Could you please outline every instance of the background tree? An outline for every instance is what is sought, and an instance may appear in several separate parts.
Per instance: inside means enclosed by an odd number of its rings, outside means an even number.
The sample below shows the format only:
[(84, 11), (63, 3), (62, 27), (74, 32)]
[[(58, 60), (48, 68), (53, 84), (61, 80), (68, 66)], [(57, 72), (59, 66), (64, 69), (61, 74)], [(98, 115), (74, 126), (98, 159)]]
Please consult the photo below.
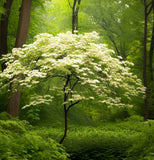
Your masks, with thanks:
[[(1, 30), (2, 35), (1, 37), (2, 43), (0, 43), (3, 49), (4, 47), (5, 49), (5, 54), (9, 51), (10, 51), (12, 47), (22, 47), (22, 45), (26, 43), (28, 32), (30, 20), (30, 14), (32, 2), (31, 0), (27, 1), (14, 0), (16, 1), (12, 2), (14, 1), (6, 1), (6, 3), (4, 3), (4, 7), (8, 8), (12, 6), (12, 11), (9, 19), (8, 20), (8, 16), (10, 13), (10, 9), (4, 14), (2, 14), (2, 20), (4, 20), (5, 20), (5, 23), (2, 21)], [(8, 112), (14, 116), (18, 116), (19, 114), (20, 95), (20, 91), (19, 93), (18, 91), (14, 93), (10, 93), (8, 102), (8, 106), (7, 108)], [(43, 0), (40, 4), (40, 1), (36, 1), (32, 3), (36, 7), (32, 7), (35, 8), (38, 6), (43, 6), (44, 1)], [(10, 90), (12, 87), (13, 86), (10, 86)], [(5, 34), (8, 32), (10, 34)], [(8, 40), (8, 45), (7, 43)], [(13, 22), (13, 26), (12, 24)]]
[(79, 8), (81, 1), (82, 0), (75, 0), (73, 1), (73, 5), (71, 7), (70, 0), (68, 0), (68, 2), (70, 6), (72, 9), (72, 32), (74, 35), (75, 31), (78, 31), (78, 16)]
[[(21, 8), (19, 21), (17, 33), (15, 47), (22, 47), (22, 45), (26, 43), (26, 41), (29, 25), (30, 20), (30, 16), (31, 6), (32, 0), (22, 0), (22, 3)], [(20, 94), (21, 94), (19, 90), (18, 92), (18, 87), (16, 86), (16, 91), (13, 91), (12, 93), (13, 87), (12, 85), (16, 85), (13, 83), (10, 83), (10, 87), (9, 85), (10, 91), (11, 93), (10, 94), (8, 102), (8, 114), (9, 112), (12, 116), (17, 117), (19, 114), (20, 98)], [(13, 78), (15, 78), (14, 76)], [(22, 78), (21, 76), (20, 78)]]
[[(1, 14), (0, 25), (0, 30), (1, 28), (0, 33), (0, 57), (2, 57), (2, 55), (6, 55), (8, 52), (7, 38), (8, 34), (8, 25), (10, 12), (13, 0), (6, 0), (6, 1), (3, 5), (3, 7), (5, 11), (5, 12)], [(4, 63), (3, 62), (2, 65), (2, 71), (5, 67)]]

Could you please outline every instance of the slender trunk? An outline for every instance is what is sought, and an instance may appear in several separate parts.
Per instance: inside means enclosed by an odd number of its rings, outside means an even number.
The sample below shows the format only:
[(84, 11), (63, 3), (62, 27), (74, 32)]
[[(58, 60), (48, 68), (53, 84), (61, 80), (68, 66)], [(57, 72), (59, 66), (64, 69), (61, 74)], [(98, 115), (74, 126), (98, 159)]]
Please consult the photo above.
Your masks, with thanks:
[(71, 82), (71, 78), (70, 80), (71, 76), (69, 75), (67, 75), (65, 84), (63, 89), (64, 93), (64, 116), (65, 122), (64, 120), (65, 125), (64, 134), (59, 143), (62, 144), (65, 138), (66, 138), (68, 126), (67, 117), (68, 112), (70, 108), (79, 103), (79, 101), (74, 102), (74, 104), (71, 100), (71, 104), (67, 106), (66, 103), (69, 97), (73, 98), (72, 97), (72, 96), (71, 92), (67, 92), (66, 94), (66, 89), (69, 85), (70, 90), (72, 91), (75, 87), (77, 84), (79, 79), (78, 78), (79, 77), (75, 77), (77, 78), (73, 85)]
[(64, 93), (64, 114), (65, 122), (64, 120), (65, 125), (64, 134), (62, 138), (59, 143), (62, 144), (67, 134), (67, 113), (69, 109), (67, 109), (67, 105), (66, 104), (68, 97), (68, 93), (64, 92), (66, 91), (66, 87), (68, 86), (70, 79), (70, 75), (67, 75), (66, 83), (65, 84), (63, 89)]
[(150, 78), (150, 91), (149, 89), (150, 94), (151, 104), (149, 105), (154, 106), (154, 72), (153, 74), (154, 70), (153, 65), (153, 60), (154, 46), (154, 0), (152, 2), (152, 6), (153, 14), (152, 12), (153, 16), (152, 14), (153, 18), (152, 16), (153, 20), (153, 25), (152, 34), (150, 47), (149, 56), (149, 64)]
[(147, 21), (148, 17), (147, 12), (147, 4), (146, 0), (144, 0), (144, 44), (143, 59), (143, 79), (144, 85), (146, 88), (146, 96), (144, 102), (145, 108), (144, 117), (146, 121), (149, 117), (149, 113), (148, 98), (148, 93), (147, 78)]
[[(116, 44), (116, 43), (110, 35), (107, 35), (112, 43), (113, 43), (113, 45), (119, 57), (120, 55), (121, 57), (120, 52)], [(105, 27), (103, 27), (104, 29), (105, 31)]]
[(151, 82), (153, 82), (154, 81), (154, 77), (153, 73), (154, 71), (152, 63), (153, 63), (153, 59), (154, 47), (154, 24), (153, 26), (153, 30), (151, 44), (150, 49), (149, 62), (150, 78)]
[(66, 105), (64, 108), (64, 116), (65, 122), (64, 120), (65, 125), (64, 134), (62, 138), (59, 143), (62, 144), (65, 138), (66, 138), (68, 126), (66, 125), (68, 124), (67, 121), (67, 116), (68, 110), (66, 109)]
[(73, 6), (72, 9), (72, 34), (76, 33), (74, 32), (75, 30), (78, 31), (78, 18), (79, 6), (81, 2), (81, 0), (74, 0)]
[[(31, 6), (32, 0), (22, 0), (22, 4), (20, 14), (18, 26), (18, 29), (16, 39), (15, 47), (22, 47), (22, 45), (26, 43), (26, 39), (28, 31), (30, 20), (30, 16)], [(20, 92), (17, 86), (16, 90), (18, 90), (12, 94), (11, 92), (11, 95), (9, 96), (8, 105), (8, 111), (12, 116), (17, 117), (19, 114), (20, 98), (21, 93)], [(12, 92), (12, 86), (13, 84), (10, 85), (10, 89)], [(22, 80), (22, 77), (21, 78)]]
[[(81, 101), (77, 101), (73, 103), (71, 103), (67, 108), (65, 103), (64, 105), (64, 112), (65, 118), (64, 116), (65, 120), (65, 122), (64, 120), (65, 124), (64, 135), (63, 136), (59, 143), (62, 144), (65, 138), (66, 138), (68, 126), (67, 120), (67, 116), (69, 109), (80, 102)], [(68, 94), (70, 93), (64, 95), (66, 95), (67, 96), (63, 96), (65, 97), (63, 98), (67, 100), (68, 98)], [(66, 102), (66, 101), (65, 100), (65, 102)]]
[[(13, 0), (7, 0), (4, 4), (4, 6), (3, 6), (6, 11), (3, 15), (2, 13), (0, 25), (0, 36), (1, 34), (0, 41), (0, 58), (2, 55), (6, 55), (8, 53), (7, 46), (7, 36), (8, 32), (7, 34), (8, 29), (8, 25), (9, 19), (10, 11), (12, 4)], [(4, 63), (2, 63), (2, 69), (3, 71), (6, 67)]]
[(76, 15), (75, 14), (75, 8), (77, 0), (74, 0), (73, 6), (72, 9), (72, 34), (74, 34), (75, 28)]
[(153, 65), (152, 67), (153, 59), (154, 45), (154, 5), (153, 8), (153, 27), (151, 41), (150, 49), (149, 56), (149, 65), (150, 75), (150, 79), (152, 83), (154, 81), (153, 72)]

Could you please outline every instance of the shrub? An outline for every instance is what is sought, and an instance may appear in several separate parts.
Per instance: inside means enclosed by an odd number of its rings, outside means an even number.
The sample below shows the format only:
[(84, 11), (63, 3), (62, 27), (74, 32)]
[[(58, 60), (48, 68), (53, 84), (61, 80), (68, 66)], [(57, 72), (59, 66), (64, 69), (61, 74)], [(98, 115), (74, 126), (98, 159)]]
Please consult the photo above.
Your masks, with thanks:
[(1, 112), (0, 115), (0, 120), (6, 120), (14, 118), (9, 114), (6, 112)]
[(65, 151), (64, 147), (60, 145), (56, 142), (50, 138), (45, 139), (40, 136), (36, 135), (35, 132), (33, 132), (29, 133), (25, 126), (26, 126), (25, 122), (19, 121), (2, 121), (1, 119), (0, 124), (0, 160), (66, 160), (68, 155)]
[(19, 138), (10, 137), (5, 135), (0, 135), (0, 159), (19, 160), (42, 160), (66, 160), (68, 155), (65, 151), (64, 148), (53, 140), (51, 139), (44, 140), (42, 137), (34, 135), (29, 134), (25, 134)]
[(154, 152), (154, 137), (153, 139), (154, 128), (153, 121), (132, 123), (132, 121), (128, 121), (126, 122), (105, 124), (104, 127), (99, 127), (95, 128), (91, 127), (81, 128), (69, 130), (69, 135), (64, 142), (64, 144), (67, 149), (67, 151), (70, 155), (70, 159), (75, 160), (97, 160), (95, 159), (102, 160), (136, 160), (134, 159), (141, 160), (150, 160), (153, 158)]
[(97, 160), (95, 159), (102, 160), (118, 160), (122, 159), (126, 157), (126, 154), (125, 154), (127, 150), (131, 144), (130, 139), (131, 133), (124, 132), (116, 130), (117, 131), (108, 131), (102, 128), (94, 128), (88, 127), (86, 128), (81, 128), (79, 131), (75, 129), (71, 132), (69, 134), (70, 136), (66, 138), (66, 142), (65, 140), (64, 143), (65, 147), (66, 145), (67, 151), (70, 155), (70, 159), (75, 160)]
[(143, 122), (144, 120), (145, 119), (141, 116), (137, 115), (133, 115), (131, 116), (126, 119), (126, 121), (137, 122)]
[(5, 120), (0, 120), (0, 131), (10, 132), (10, 134), (13, 133), (14, 134), (15, 133), (19, 133), (17, 134), (22, 133), (26, 131), (25, 126), (26, 128), (26, 123), (28, 122), (24, 121), (19, 121), (19, 122), (14, 120), (10, 120), (4, 121)]

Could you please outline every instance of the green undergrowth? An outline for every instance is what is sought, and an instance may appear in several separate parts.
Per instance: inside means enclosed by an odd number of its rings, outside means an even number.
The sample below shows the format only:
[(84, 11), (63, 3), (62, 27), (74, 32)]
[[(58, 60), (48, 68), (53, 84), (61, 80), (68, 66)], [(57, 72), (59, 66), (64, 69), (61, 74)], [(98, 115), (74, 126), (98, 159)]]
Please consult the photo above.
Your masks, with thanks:
[[(96, 125), (90, 126), (81, 126), (69, 125), (68, 133), (63, 145), (66, 147), (66, 150), (72, 160), (116, 160), (154, 160), (154, 139), (153, 135), (154, 131), (154, 121), (150, 120), (144, 123), (142, 120), (134, 121), (136, 118), (133, 117), (123, 122), (111, 123), (107, 122), (103, 122)], [(41, 129), (36, 129), (34, 132), (42, 137), (46, 138), (45, 139), (50, 137), (59, 142), (59, 141), (63, 134), (63, 128), (43, 128)]]
[(63, 145), (59, 145), (58, 143), (63, 136), (64, 128), (62, 125), (61, 127), (54, 125), (49, 126), (44, 125), (32, 126), (27, 121), (11, 120), (0, 120), (0, 160), (46, 160), (50, 159), (55, 160), (64, 160), (69, 158), (71, 160), (136, 160), (154, 160), (154, 139), (153, 135), (154, 131), (154, 120), (149, 120), (144, 122), (142, 117), (137, 116), (133, 116), (128, 118), (124, 121), (114, 122), (105, 122), (103, 121), (95, 123), (94, 122), (89, 125), (83, 125), (71, 123), (69, 121), (68, 127), (68, 131), (66, 139), (64, 141)]
[(39, 135), (35, 134), (33, 127), (26, 122), (27, 121), (6, 120), (0, 120), (0, 160), (66, 160), (68, 156), (63, 146), (58, 144), (54, 139), (48, 138), (45, 139)]

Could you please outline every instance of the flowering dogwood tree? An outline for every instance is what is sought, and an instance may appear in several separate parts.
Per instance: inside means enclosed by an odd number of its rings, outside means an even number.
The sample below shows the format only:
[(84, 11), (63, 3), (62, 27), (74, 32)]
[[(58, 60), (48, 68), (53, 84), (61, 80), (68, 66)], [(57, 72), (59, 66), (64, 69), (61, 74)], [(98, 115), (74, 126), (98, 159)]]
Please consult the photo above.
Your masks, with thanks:
[[(122, 107), (132, 107), (131, 100), (134, 97), (139, 96), (144, 94), (145, 89), (142, 85), (141, 80), (130, 72), (130, 68), (133, 64), (127, 61), (120, 60), (121, 57), (117, 58), (112, 58), (113, 50), (107, 49), (106, 45), (99, 43), (99, 35), (95, 32), (76, 35), (67, 32), (66, 34), (62, 33), (55, 36), (45, 33), (40, 34), (36, 36), (36, 41), (32, 44), (26, 45), (22, 48), (14, 48), (11, 53), (6, 55), (1, 59), (6, 61), (7, 68), (2, 72), (0, 74), (0, 83), (1, 89), (10, 83), (14, 84), (14, 89), (19, 88), (29, 88), (34, 87), (43, 80), (49, 79), (56, 79), (56, 81), (60, 81), (60, 85), (57, 86), (53, 84), (50, 87), (51, 90), (55, 91), (57, 95), (64, 97), (62, 104), (64, 108), (65, 116), (65, 130), (64, 135), (60, 142), (61, 144), (66, 136), (67, 128), (67, 114), (70, 108), (82, 101), (92, 100), (103, 105), (110, 107), (115, 107), (113, 106)], [(42, 96), (38, 95), (37, 98), (32, 97), (31, 103), (24, 106), (24, 108), (40, 104), (41, 103), (51, 103), (54, 95), (44, 95)]]

